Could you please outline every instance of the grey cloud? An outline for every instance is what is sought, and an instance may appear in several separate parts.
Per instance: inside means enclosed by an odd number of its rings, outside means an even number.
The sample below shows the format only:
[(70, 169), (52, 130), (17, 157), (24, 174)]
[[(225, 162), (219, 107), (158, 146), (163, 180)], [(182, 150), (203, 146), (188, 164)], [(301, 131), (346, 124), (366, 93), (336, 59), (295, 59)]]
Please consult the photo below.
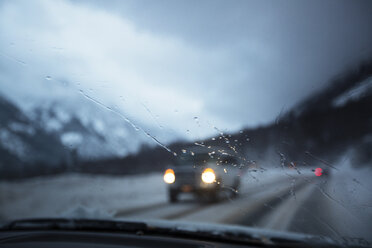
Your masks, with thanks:
[[(126, 76), (130, 73), (142, 72), (151, 76), (153, 81), (147, 79), (146, 83), (149, 88), (170, 88), (187, 97), (183, 102), (192, 101), (197, 102), (195, 109), (202, 108), (201, 116), (212, 122), (223, 123), (225, 128), (257, 125), (272, 121), (283, 108), (289, 108), (308, 95), (324, 86), (326, 82), (347, 67), (355, 64), (361, 60), (372, 56), (372, 32), (370, 28), (372, 21), (372, 1), (337, 1), (331, 0), (301, 1), (104, 1), (70, 0), (77, 7), (82, 6), (87, 10), (103, 12), (108, 16), (121, 18), (125, 23), (129, 23), (139, 37), (157, 37), (154, 41), (159, 42), (152, 47), (148, 43), (145, 49), (151, 49), (149, 57), (142, 54), (136, 56), (136, 52), (141, 52), (142, 46), (138, 45), (139, 50), (134, 52), (133, 61), (118, 60), (118, 65)], [(55, 17), (46, 13), (43, 19), (32, 18), (39, 10), (31, 7), (29, 12), (23, 15), (25, 23), (32, 19), (43, 23), (42, 28), (59, 35), (60, 30), (53, 30), (49, 25)], [(167, 113), (162, 113), (152, 108), (157, 103), (148, 101), (149, 108), (161, 116), (168, 115), (167, 119), (174, 126), (184, 126)], [(57, 61), (52, 61), (58, 67), (57, 71), (62, 75), (65, 71)], [(119, 45), (114, 53), (117, 57), (122, 52)], [(161, 54), (169, 52), (177, 52), (177, 49), (184, 49), (176, 54)], [(132, 82), (126, 81), (121, 83), (126, 87)], [(163, 46), (159, 43), (162, 39), (168, 43)], [(38, 61), (40, 67), (45, 66), (43, 61)], [(24, 5), (27, 1), (15, 2)], [(96, 58), (94, 52), (88, 55)], [(143, 92), (147, 87), (137, 89)], [(79, 50), (78, 44), (72, 48)], [(97, 38), (103, 35), (97, 33)]]

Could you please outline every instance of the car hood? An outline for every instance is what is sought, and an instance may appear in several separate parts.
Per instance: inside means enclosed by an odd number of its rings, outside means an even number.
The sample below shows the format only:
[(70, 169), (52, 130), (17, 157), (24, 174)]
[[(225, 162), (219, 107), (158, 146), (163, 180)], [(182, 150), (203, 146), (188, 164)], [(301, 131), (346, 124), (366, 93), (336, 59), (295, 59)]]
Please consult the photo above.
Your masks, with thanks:
[(139, 232), (143, 235), (157, 235), (179, 237), (188, 239), (211, 240), (226, 242), (236, 242), (253, 245), (281, 247), (340, 247), (336, 242), (327, 237), (296, 233), (277, 231), (248, 227), (220, 224), (208, 224), (202, 223), (173, 221), (155, 220), (138, 221), (134, 220), (80, 219), (51, 219), (31, 219), (17, 220), (10, 222), (1, 224), (0, 231), (35, 230), (76, 230), (99, 231), (110, 231), (139, 234)]

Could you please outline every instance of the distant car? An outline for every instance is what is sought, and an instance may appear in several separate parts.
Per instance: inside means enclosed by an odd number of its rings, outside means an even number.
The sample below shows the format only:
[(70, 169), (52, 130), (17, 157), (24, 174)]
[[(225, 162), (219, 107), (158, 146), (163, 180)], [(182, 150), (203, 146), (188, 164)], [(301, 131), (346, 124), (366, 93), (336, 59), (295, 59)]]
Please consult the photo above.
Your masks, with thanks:
[(164, 174), (164, 180), (168, 185), (168, 194), (170, 202), (176, 202), (180, 193), (191, 193), (195, 195), (200, 199), (206, 199), (212, 201), (219, 200), (221, 192), (225, 192), (232, 197), (236, 196), (238, 192), (238, 188), (240, 184), (240, 175), (241, 171), (239, 161), (239, 159), (225, 152), (225, 149), (214, 148), (206, 149), (201, 148), (185, 149), (174, 166), (167, 169)]
[(311, 170), (314, 172), (315, 176), (320, 177), (330, 177), (331, 173), (331, 172), (330, 168), (325, 168), (318, 167)]

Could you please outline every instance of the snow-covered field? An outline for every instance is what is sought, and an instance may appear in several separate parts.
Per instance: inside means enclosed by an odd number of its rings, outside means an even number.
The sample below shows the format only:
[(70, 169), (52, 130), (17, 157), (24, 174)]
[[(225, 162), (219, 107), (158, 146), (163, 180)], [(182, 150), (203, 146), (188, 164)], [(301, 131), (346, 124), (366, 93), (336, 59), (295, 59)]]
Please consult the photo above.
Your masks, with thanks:
[(37, 217), (88, 217), (103, 218), (112, 217), (115, 213), (117, 209), (130, 208), (166, 201), (166, 188), (162, 181), (162, 174), (155, 174), (119, 177), (97, 176), (74, 174), (68, 174), (45, 178), (40, 178), (28, 180), (22, 182), (2, 183), (0, 185), (1, 219), (7, 219)]

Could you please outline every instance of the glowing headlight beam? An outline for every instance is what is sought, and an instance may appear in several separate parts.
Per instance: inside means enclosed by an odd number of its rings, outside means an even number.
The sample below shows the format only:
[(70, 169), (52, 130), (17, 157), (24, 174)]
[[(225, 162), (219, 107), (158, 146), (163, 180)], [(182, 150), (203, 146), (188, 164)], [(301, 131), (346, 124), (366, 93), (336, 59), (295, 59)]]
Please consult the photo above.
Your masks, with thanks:
[(165, 182), (165, 183), (170, 184), (174, 183), (175, 181), (175, 175), (173, 170), (171, 169), (167, 169), (164, 174), (163, 178)]
[(208, 183), (213, 183), (215, 181), (216, 177), (214, 172), (213, 169), (209, 168), (208, 168), (204, 170), (201, 176), (203, 182), (207, 183), (210, 184)]

